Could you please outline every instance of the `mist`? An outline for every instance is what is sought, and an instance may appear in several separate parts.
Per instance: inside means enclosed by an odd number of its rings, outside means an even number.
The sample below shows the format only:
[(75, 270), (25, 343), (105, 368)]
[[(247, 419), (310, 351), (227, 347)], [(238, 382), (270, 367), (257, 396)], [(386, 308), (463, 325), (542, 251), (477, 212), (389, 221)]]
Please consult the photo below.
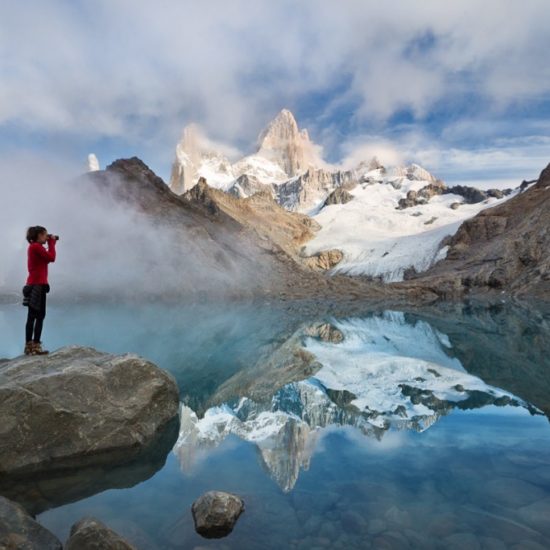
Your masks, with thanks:
[[(96, 187), (89, 178), (81, 177), (83, 168), (47, 161), (36, 155), (20, 155), (10, 159), (0, 159), (0, 218), (5, 240), (0, 270), (0, 295), (20, 293), (27, 276), (27, 244), (25, 237), (28, 225), (44, 225), (50, 233), (59, 234), (56, 262), (49, 264), (49, 281), (53, 294), (64, 298), (99, 297), (110, 299), (135, 298), (139, 296), (170, 296), (193, 295), (201, 298), (249, 294), (268, 281), (267, 276), (263, 279), (249, 267), (257, 261), (255, 248), (241, 242), (238, 258), (224, 242), (217, 241), (202, 228), (172, 222), (168, 224), (162, 217), (146, 215), (127, 203), (115, 199), (109, 190)], [(117, 175), (110, 175), (109, 186), (129, 185), (117, 180)]]

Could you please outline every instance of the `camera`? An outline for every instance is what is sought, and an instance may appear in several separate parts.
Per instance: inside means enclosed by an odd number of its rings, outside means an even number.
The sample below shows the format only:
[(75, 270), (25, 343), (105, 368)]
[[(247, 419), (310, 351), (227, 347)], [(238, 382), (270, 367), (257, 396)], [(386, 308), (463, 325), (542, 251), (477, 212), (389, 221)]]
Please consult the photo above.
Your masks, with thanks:
[(58, 239), (59, 241), (59, 237), (58, 235), (48, 234), (48, 238), (52, 238), (57, 241)]

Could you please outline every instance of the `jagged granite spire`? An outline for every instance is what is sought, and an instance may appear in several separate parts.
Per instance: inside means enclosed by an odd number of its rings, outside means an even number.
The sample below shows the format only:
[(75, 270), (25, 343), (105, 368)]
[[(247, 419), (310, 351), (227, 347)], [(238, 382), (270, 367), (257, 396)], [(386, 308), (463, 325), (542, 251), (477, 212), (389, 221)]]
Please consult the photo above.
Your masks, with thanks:
[(259, 140), (259, 148), (257, 154), (277, 163), (289, 177), (301, 174), (311, 166), (317, 166), (321, 164), (317, 148), (310, 140), (307, 130), (300, 130), (293, 114), (288, 109), (283, 109), (268, 125), (260, 135)]

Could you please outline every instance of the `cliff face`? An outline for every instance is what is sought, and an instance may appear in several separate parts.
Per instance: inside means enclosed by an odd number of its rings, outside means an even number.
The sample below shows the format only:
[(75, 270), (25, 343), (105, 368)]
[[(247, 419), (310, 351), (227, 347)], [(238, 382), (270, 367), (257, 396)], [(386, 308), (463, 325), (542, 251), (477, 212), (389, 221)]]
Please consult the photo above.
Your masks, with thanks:
[(303, 172), (310, 166), (317, 166), (320, 162), (314, 144), (310, 141), (307, 129), (300, 130), (294, 117), (290, 111), (283, 109), (264, 131), (260, 136), (260, 147), (257, 154), (269, 159), (278, 164), (290, 178)]
[(447, 256), (428, 271), (403, 284), (403, 286), (423, 285), (443, 296), (482, 291), (501, 291), (521, 295), (550, 296), (550, 164), (541, 173), (536, 184), (505, 202), (482, 211), (474, 217), (463, 222), (453, 237), (449, 240)]

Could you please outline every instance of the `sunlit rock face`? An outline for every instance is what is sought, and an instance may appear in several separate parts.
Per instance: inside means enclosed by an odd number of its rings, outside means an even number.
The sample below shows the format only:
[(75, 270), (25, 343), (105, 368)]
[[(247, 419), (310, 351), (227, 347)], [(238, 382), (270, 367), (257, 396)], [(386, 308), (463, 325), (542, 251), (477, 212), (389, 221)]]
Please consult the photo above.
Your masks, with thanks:
[(211, 185), (222, 188), (235, 179), (231, 163), (224, 154), (217, 152), (201, 132), (198, 126), (191, 124), (184, 129), (181, 140), (177, 145), (175, 159), (172, 166), (170, 181), (170, 187), (173, 192), (181, 194), (192, 188), (198, 181), (200, 177), (207, 179)]
[(270, 123), (260, 136), (260, 146), (257, 154), (276, 163), (290, 178), (304, 172), (309, 166), (318, 166), (321, 162), (316, 150), (316, 146), (311, 142), (307, 130), (300, 130), (292, 113), (284, 108)]
[[(402, 313), (387, 312), (363, 319), (350, 319), (330, 324), (318, 324), (302, 328), (288, 340), (293, 343), (273, 351), (274, 355), (286, 354), (288, 361), (300, 350), (314, 357), (321, 367), (303, 380), (285, 384), (266, 398), (263, 390), (256, 393), (253, 387), (256, 380), (261, 387), (264, 383), (257, 369), (251, 369), (251, 380), (247, 381), (240, 375), (237, 383), (256, 399), (244, 396), (210, 408), (201, 419), (188, 407), (182, 406), (180, 435), (174, 450), (184, 470), (190, 469), (199, 454), (218, 445), (230, 434), (257, 445), (263, 465), (284, 492), (293, 489), (301, 470), (308, 468), (318, 440), (326, 428), (351, 426), (367, 437), (379, 440), (391, 429), (406, 429), (422, 432), (454, 409), (476, 409), (487, 405), (525, 407), (536, 413), (536, 409), (507, 392), (486, 384), (480, 379), (467, 373), (453, 354), (448, 338), (423, 321), (409, 322)], [(277, 373), (273, 373), (273, 387), (277, 385)]]

